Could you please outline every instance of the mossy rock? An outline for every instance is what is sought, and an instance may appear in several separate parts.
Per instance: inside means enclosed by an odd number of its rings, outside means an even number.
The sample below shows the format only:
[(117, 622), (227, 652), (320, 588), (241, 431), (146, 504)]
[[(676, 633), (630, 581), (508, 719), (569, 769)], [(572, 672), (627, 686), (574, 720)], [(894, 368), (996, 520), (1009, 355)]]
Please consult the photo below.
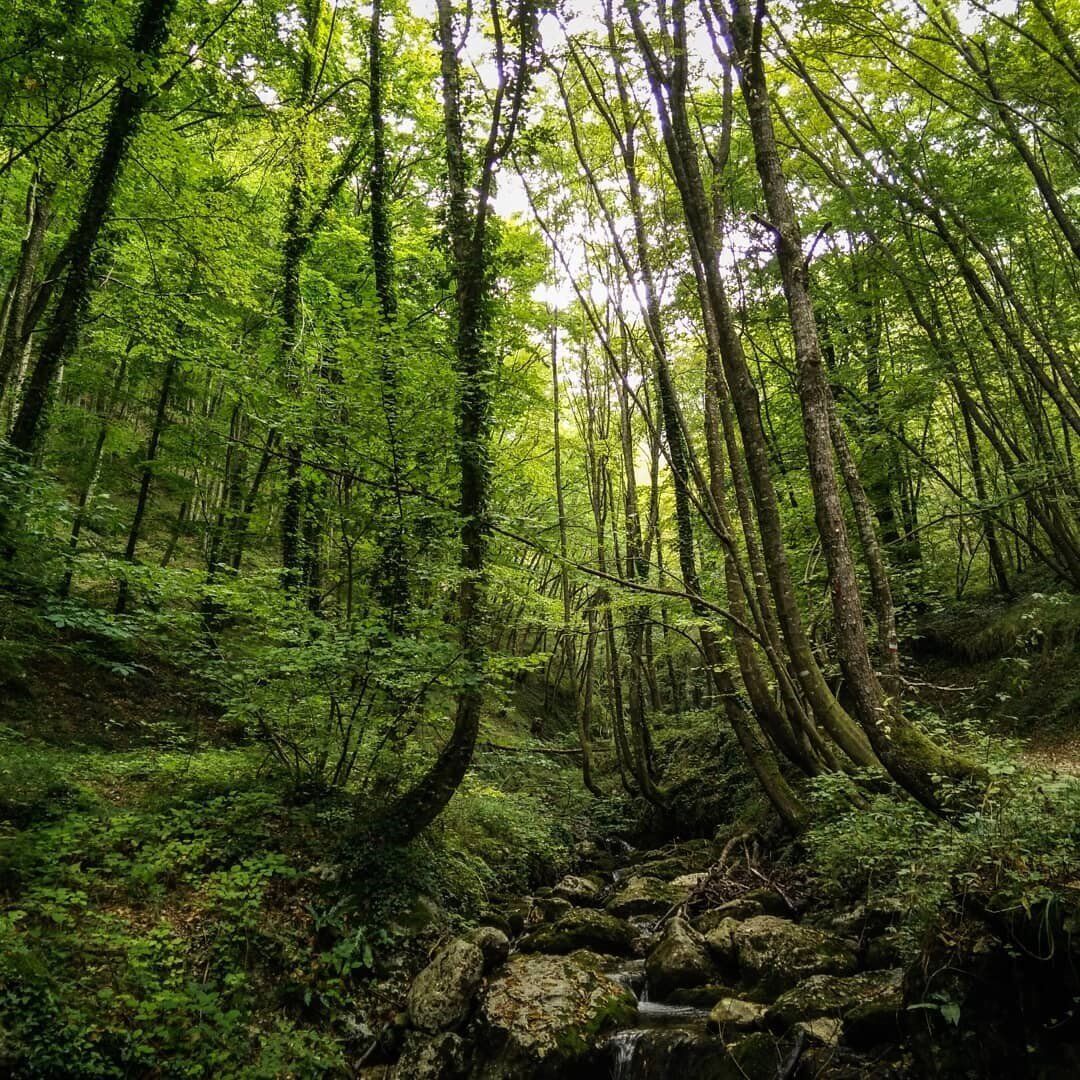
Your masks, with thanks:
[(703, 872), (709, 869), (716, 859), (716, 850), (712, 842), (707, 840), (693, 840), (669, 846), (657, 857), (644, 859), (633, 866), (633, 874), (656, 877), (669, 881), (681, 876)]
[(689, 890), (656, 877), (646, 876), (635, 876), (620, 885), (605, 907), (610, 914), (623, 918), (642, 915), (662, 916), (674, 906), (685, 901), (689, 894)]
[(764, 1027), (767, 1009), (764, 1005), (736, 997), (727, 996), (718, 1000), (711, 1008), (708, 1024), (710, 1030), (715, 1031), (726, 1037), (730, 1037), (731, 1033), (750, 1031)]
[(705, 911), (696, 917), (693, 921), (693, 925), (703, 934), (707, 934), (726, 920), (740, 921), (766, 913), (763, 907), (755, 900), (740, 897)]
[(484, 974), (485, 964), (484, 955), (479, 946), (464, 939), (456, 939), (439, 951), (431, 963), (418, 974), (408, 993), (408, 1012), (413, 1025), (421, 1030), (434, 1033), (457, 1026), (467, 1017)]
[(646, 961), (646, 969), (650, 989), (662, 999), (676, 989), (710, 984), (716, 981), (717, 971), (704, 939), (685, 919), (675, 918), (668, 923), (661, 941), (650, 953)]
[(482, 997), (473, 1027), (480, 1059), (472, 1074), (475, 1080), (511, 1080), (568, 1076), (583, 1067), (604, 1032), (631, 1024), (636, 1016), (636, 999), (628, 989), (604, 974), (611, 962), (596, 953), (581, 951), (564, 956), (538, 953), (515, 955), (492, 977)]
[(740, 975), (745, 982), (759, 984), (762, 989), (777, 994), (783, 993), (813, 975), (849, 975), (856, 971), (857, 961), (854, 951), (843, 941), (834, 935), (773, 916), (756, 916), (737, 925), (732, 934)]
[(522, 939), (518, 947), (524, 952), (536, 952), (556, 954), (566, 954), (581, 949), (618, 956), (630, 956), (634, 954), (637, 935), (634, 929), (627, 921), (602, 911), (588, 908), (571, 908), (555, 924), (542, 926)]
[(849, 976), (819, 975), (811, 976), (780, 996), (768, 1010), (769, 1025), (784, 1028), (825, 1017), (844, 1020), (845, 1040), (865, 1046), (876, 1041), (895, 1041), (899, 1036), (898, 1018), (902, 1005), (902, 972), (897, 969), (882, 971), (871, 971)]
[[(609, 1044), (609, 1062), (619, 1053), (626, 1071), (620, 1075), (634, 1076), (634, 1080), (671, 1080), (676, 1077), (692, 1080), (776, 1080), (783, 1062), (790, 1051), (788, 1046), (767, 1033), (755, 1032), (730, 1045), (713, 1035), (677, 1028), (653, 1028), (619, 1033)], [(605, 1072), (598, 1070), (591, 1075), (604, 1076)]]
[(601, 905), (604, 885), (601, 879), (595, 876), (566, 875), (556, 885), (553, 890), (553, 895), (577, 906), (590, 907), (597, 907)]

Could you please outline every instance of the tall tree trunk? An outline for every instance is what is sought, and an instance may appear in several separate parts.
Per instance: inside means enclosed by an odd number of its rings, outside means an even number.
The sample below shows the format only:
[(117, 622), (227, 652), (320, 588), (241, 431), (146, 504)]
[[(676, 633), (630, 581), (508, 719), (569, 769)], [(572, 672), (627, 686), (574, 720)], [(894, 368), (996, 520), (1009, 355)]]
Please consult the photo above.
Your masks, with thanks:
[(390, 480), (394, 502), (392, 522), (380, 522), (380, 554), (376, 568), (378, 593), (392, 632), (400, 631), (403, 618), (409, 607), (409, 586), (407, 538), (399, 425), (399, 377), (391, 340), (397, 316), (398, 304), (395, 282), (390, 205), (390, 175), (384, 113), (384, 82), (381, 19), (383, 0), (373, 0), (369, 54), (369, 97), (372, 133), (372, 160), (370, 176), (370, 204), (372, 257), (381, 318), (378, 342), (381, 401), (386, 424), (391, 466)]
[(53, 322), (43, 342), (9, 438), (15, 450), (28, 457), (36, 447), (44, 431), (49, 400), (63, 364), (76, 347), (89, 298), (99, 234), (109, 212), (130, 141), (136, 133), (144, 109), (153, 91), (146, 69), (154, 70), (168, 34), (168, 20), (177, 0), (142, 0), (130, 44), (131, 53), (140, 61), (137, 81), (121, 85), (112, 109), (102, 149), (95, 164), (92, 178), (69, 245), (70, 257), (64, 285), (57, 302)]
[[(457, 596), (459, 643), (466, 670), (458, 692), (452, 734), (433, 764), (411, 789), (394, 801), (380, 822), (382, 835), (402, 843), (412, 838), (433, 822), (457, 790), (471, 762), (480, 725), (486, 655), (483, 637), (484, 566), (489, 528), (487, 509), (489, 485), (488, 427), (490, 418), (488, 325), (489, 321), (487, 246), (490, 203), (498, 160), (511, 145), (528, 83), (527, 58), (536, 32), (535, 12), (530, 3), (522, 2), (515, 15), (520, 47), (513, 83), (507, 71), (499, 9), (493, 3), (499, 80), (492, 108), (492, 117), (478, 179), (470, 183), (461, 108), (460, 46), (455, 37), (452, 0), (436, 0), (443, 97), (443, 119), (449, 200), (447, 221), (455, 286), (456, 327), (455, 352), (459, 388), (457, 450), (459, 470), (460, 566), (462, 574)], [(470, 192), (475, 190), (475, 209), (470, 213)]]
[(27, 198), (27, 227), (10, 287), (0, 334), (0, 401), (6, 393), (15, 391), (14, 379), (20, 366), (29, 335), (28, 316), (33, 296), (36, 277), (50, 218), (50, 206), (56, 183), (44, 178), (39, 171), (35, 173)]
[[(307, 0), (303, 8), (306, 32), (303, 40), (299, 84), (299, 103), (303, 113), (298, 122), (292, 149), (292, 173), (283, 228), (280, 359), (287, 395), (294, 406), (300, 403), (302, 382), (299, 331), (302, 299), (300, 279), (304, 256), (311, 241), (307, 208), (308, 198), (307, 149), (310, 105), (314, 88), (321, 15), (323, 8), (322, 0)], [(284, 447), (286, 467), (285, 491), (281, 521), (282, 581), (287, 591), (296, 592), (303, 586), (305, 556), (303, 515), (305, 504), (304, 484), (302, 479), (303, 449), (299, 432), (295, 430), (299, 417), (294, 415), (287, 426), (289, 430)]]
[(831, 395), (824, 370), (809, 288), (809, 268), (775, 141), (761, 47), (763, 9), (752, 11), (745, 0), (732, 0), (732, 16), (728, 24), (729, 38), (749, 116), (756, 163), (774, 236), (796, 352), (799, 393), (818, 531), (829, 572), (837, 651), (859, 721), (878, 757), (895, 780), (928, 807), (941, 809), (940, 777), (970, 778), (976, 771), (973, 766), (934, 743), (905, 718), (895, 703), (888, 703), (870, 663), (860, 596), (837, 483), (830, 421)]
[[(972, 411), (966, 397), (960, 397), (959, 402), (968, 448), (973, 481), (977, 499), (984, 507), (988, 501), (988, 495), (975, 425), (972, 416)], [(986, 540), (991, 573), (997, 591), (1006, 596), (1011, 595), (1008, 573), (998, 539), (994, 516), (984, 509), (981, 514), (982, 524)]]
[[(149, 501), (154, 466), (162, 432), (166, 422), (169, 400), (178, 363), (178, 357), (174, 352), (165, 364), (158, 401), (141, 474), (137, 501), (124, 552), (124, 559), (130, 566), (136, 562), (136, 551)], [(115, 611), (119, 614), (126, 610), (129, 594), (129, 582), (125, 573), (120, 579)]]
[[(562, 605), (562, 644), (572, 688), (572, 695), (578, 720), (579, 743), (582, 756), (582, 775), (586, 788), (597, 797), (602, 794), (592, 777), (589, 713), (591, 709), (591, 686), (583, 695), (581, 684), (578, 679), (576, 653), (571, 625), (572, 611), (568, 559), (567, 519), (563, 484), (559, 373), (558, 368), (558, 325), (553, 322), (550, 332), (550, 359), (552, 383), (552, 417), (554, 472), (559, 535), (560, 567), (560, 590)], [(586, 647), (587, 651), (586, 666), (591, 667), (592, 636), (590, 632)], [(585, 676), (591, 680), (591, 670)]]
[(771, 458), (761, 419), (760, 398), (749, 370), (720, 273), (713, 230), (714, 225), (686, 107), (686, 43), (684, 3), (673, 4), (675, 71), (665, 73), (640, 17), (639, 0), (626, 0), (626, 6), (646, 68), (660, 120), (663, 139), (674, 173), (692, 246), (696, 249), (706, 282), (707, 296), (717, 328), (721, 358), (740, 432), (754, 499), (766, 570), (769, 576), (778, 617), (793, 667), (816, 718), (852, 761), (861, 766), (872, 766), (876, 759), (867, 738), (836, 699), (824, 677), (807, 636), (798, 605), (784, 541), (777, 497), (771, 474)]
[(98, 432), (87, 470), (85, 483), (80, 491), (69, 539), (69, 562), (59, 590), (62, 597), (68, 597), (74, 575), (74, 558), (77, 552), (89, 504), (94, 492), (100, 472), (104, 448), (108, 436), (109, 424), (126, 375), (128, 357), (137, 340), (132, 337), (120, 359), (108, 397), (104, 407)]

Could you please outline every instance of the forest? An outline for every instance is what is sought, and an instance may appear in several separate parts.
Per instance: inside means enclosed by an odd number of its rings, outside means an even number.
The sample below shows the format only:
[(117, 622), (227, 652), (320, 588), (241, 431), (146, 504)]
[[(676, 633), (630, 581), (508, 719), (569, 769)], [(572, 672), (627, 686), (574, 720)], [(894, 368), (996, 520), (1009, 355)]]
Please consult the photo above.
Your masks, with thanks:
[(22, 1078), (361, 1078), (365, 1080), (1066, 1080), (1080, 1075), (1080, 2), (1056, 0), (4, 0), (0, 19), (0, 1075)]

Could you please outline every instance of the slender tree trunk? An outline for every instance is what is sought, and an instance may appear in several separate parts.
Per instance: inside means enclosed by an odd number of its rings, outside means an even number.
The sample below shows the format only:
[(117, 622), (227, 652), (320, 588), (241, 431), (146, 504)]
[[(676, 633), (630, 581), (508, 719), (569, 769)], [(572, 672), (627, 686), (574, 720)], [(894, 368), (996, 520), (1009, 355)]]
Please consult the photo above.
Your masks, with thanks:
[(0, 338), (0, 401), (8, 391), (13, 393), (16, 388), (14, 380), (20, 366), (30, 331), (28, 316), (32, 301), (36, 277), (50, 218), (50, 205), (56, 185), (36, 172), (27, 199), (27, 228), (11, 283)]
[(372, 158), (370, 181), (371, 247), (381, 322), (378, 344), (380, 389), (391, 463), (390, 479), (394, 503), (392, 522), (380, 522), (380, 554), (377, 564), (377, 590), (392, 632), (399, 631), (409, 605), (409, 587), (406, 516), (404, 503), (402, 450), (399, 429), (399, 377), (391, 340), (397, 316), (398, 304), (395, 283), (390, 204), (390, 176), (383, 103), (384, 84), (381, 17), (383, 0), (373, 0), (369, 53), (369, 97), (372, 133)]
[[(124, 553), (124, 561), (133, 566), (136, 559), (136, 551), (149, 501), (154, 466), (162, 432), (166, 422), (168, 406), (173, 383), (178, 364), (178, 358), (175, 353), (168, 359), (165, 366), (156, 410), (142, 470), (135, 510), (129, 531)], [(125, 573), (120, 579), (115, 611), (119, 614), (126, 610), (129, 594), (129, 582)]]
[[(283, 229), (280, 357), (285, 386), (290, 402), (295, 406), (300, 404), (302, 381), (299, 332), (302, 300), (300, 279), (304, 255), (309, 245), (311, 232), (307, 212), (308, 195), (307, 150), (309, 118), (307, 112), (313, 95), (323, 0), (307, 0), (303, 8), (306, 30), (302, 50), (299, 85), (299, 102), (305, 114), (298, 122), (292, 150), (292, 174)], [(295, 429), (300, 417), (292, 416), (284, 446), (286, 468), (285, 491), (281, 521), (282, 581), (287, 591), (298, 592), (303, 585), (305, 557), (303, 512), (305, 505), (305, 492), (302, 478), (303, 450), (299, 434)]]
[[(144, 108), (153, 91), (144, 68), (135, 83), (123, 83), (114, 102), (104, 141), (69, 247), (71, 253), (64, 285), (57, 302), (53, 322), (43, 342), (10, 436), (11, 445), (26, 458), (33, 452), (43, 434), (49, 400), (63, 364), (76, 347), (89, 299), (99, 234), (109, 212), (130, 141), (136, 133)], [(142, 0), (130, 45), (131, 53), (152, 69), (160, 57), (168, 32), (168, 21), (177, 0)]]
[(689, 237), (701, 261), (708, 299), (717, 328), (722, 364), (737, 418), (754, 499), (766, 570), (769, 576), (778, 617), (793, 667), (816, 718), (852, 761), (861, 766), (872, 766), (876, 761), (868, 740), (835, 698), (822, 673), (807, 636), (798, 606), (785, 546), (777, 496), (772, 479), (770, 455), (761, 420), (760, 399), (749, 370), (722, 281), (713, 232), (713, 218), (705, 191), (686, 107), (686, 51), (684, 6), (680, 1), (675, 22), (680, 32), (674, 48), (676, 67), (670, 75), (664, 72), (640, 17), (639, 0), (626, 0), (626, 5), (643, 58), (661, 123), (661, 130), (683, 206)]
[[(978, 501), (985, 506), (988, 500), (988, 495), (976, 430), (969, 405), (966, 398), (960, 398), (959, 403), (968, 447), (972, 476)], [(981, 514), (982, 524), (986, 541), (991, 572), (997, 591), (1006, 596), (1011, 595), (1011, 589), (1003, 555), (999, 544), (994, 516), (984, 509)]]
[[(582, 775), (586, 788), (596, 796), (603, 794), (592, 778), (589, 714), (591, 707), (591, 687), (583, 694), (577, 675), (576, 653), (571, 625), (572, 613), (568, 558), (567, 520), (563, 484), (561, 438), (560, 391), (558, 364), (558, 326), (553, 322), (550, 333), (550, 360), (552, 380), (552, 413), (554, 476), (559, 533), (560, 567), (560, 589), (562, 604), (563, 648), (578, 720), (579, 743), (582, 756)], [(587, 665), (591, 665), (592, 638), (590, 634), (586, 647), (588, 651)]]
[(940, 810), (940, 777), (969, 778), (977, 773), (975, 767), (932, 742), (887, 701), (870, 663), (860, 596), (837, 484), (830, 418), (831, 396), (823, 365), (809, 288), (809, 270), (774, 136), (761, 45), (763, 10), (751, 11), (745, 0), (733, 0), (729, 32), (733, 58), (739, 71), (755, 150), (755, 158), (775, 239), (797, 359), (799, 393), (818, 531), (829, 573), (837, 651), (859, 720), (877, 755), (895, 780), (927, 806)]
[[(436, 0), (443, 95), (443, 120), (449, 196), (448, 231), (452, 253), (457, 319), (455, 350), (459, 387), (457, 450), (459, 471), (460, 565), (462, 575), (458, 591), (458, 633), (465, 669), (463, 684), (458, 692), (452, 734), (432, 766), (411, 789), (394, 802), (381, 820), (382, 834), (403, 843), (431, 824), (453, 796), (471, 763), (480, 723), (486, 655), (483, 636), (484, 568), (488, 534), (489, 453), (488, 444), (490, 401), (488, 384), (489, 346), (487, 335), (489, 321), (487, 248), (490, 202), (498, 158), (511, 144), (527, 84), (526, 56), (536, 32), (534, 9), (524, 2), (515, 15), (522, 50), (512, 88), (506, 70), (501, 27), (497, 28), (499, 84), (492, 108), (492, 118), (478, 180), (473, 184), (469, 179), (462, 117), (459, 48), (455, 38), (452, 0)], [(476, 190), (475, 210), (470, 212), (470, 190)], [(512, 98), (504, 121), (503, 110), (508, 92)]]
[(104, 448), (108, 436), (109, 424), (126, 375), (128, 356), (137, 341), (132, 337), (120, 359), (102, 416), (83, 487), (80, 491), (75, 514), (73, 518), (69, 542), (68, 567), (63, 577), (59, 592), (62, 598), (69, 596), (74, 574), (74, 558), (77, 552), (89, 504), (94, 492), (100, 472)]

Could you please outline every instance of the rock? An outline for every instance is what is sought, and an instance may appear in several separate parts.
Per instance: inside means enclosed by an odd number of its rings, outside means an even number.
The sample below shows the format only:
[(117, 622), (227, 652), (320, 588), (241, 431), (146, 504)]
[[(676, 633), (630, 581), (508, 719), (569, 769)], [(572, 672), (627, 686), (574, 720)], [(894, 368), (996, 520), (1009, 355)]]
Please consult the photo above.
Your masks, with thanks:
[(501, 912), (488, 910), (483, 913), (479, 921), (482, 926), (487, 926), (496, 928), (509, 938), (518, 931), (514, 930), (510, 920)]
[(645, 968), (645, 962), (643, 958), (637, 958), (630, 960), (620, 960), (605, 968), (605, 974), (630, 990), (636, 998), (640, 998), (645, 986), (646, 977)]
[(704, 935), (725, 920), (736, 920), (740, 921), (766, 913), (757, 901), (738, 898), (727, 902), (718, 907), (707, 910), (694, 920), (694, 926)]
[(684, 919), (677, 917), (669, 922), (660, 942), (650, 953), (646, 961), (646, 970), (650, 989), (661, 999), (678, 988), (705, 984), (715, 980), (716, 970), (703, 937)]
[(600, 906), (603, 889), (602, 883), (597, 879), (583, 876), (567, 875), (560, 880), (553, 889), (554, 896), (565, 900), (574, 905), (592, 907)]
[(466, 1044), (459, 1036), (451, 1032), (444, 1032), (434, 1035), (412, 1032), (407, 1035), (401, 1056), (389, 1075), (395, 1080), (455, 1080), (466, 1075)]
[(628, 922), (605, 912), (587, 908), (571, 908), (555, 924), (542, 926), (522, 939), (519, 945), (522, 951), (566, 954), (580, 949), (620, 956), (633, 955), (637, 936), (636, 932)]
[(891, 897), (877, 897), (865, 903), (861, 903), (848, 910), (837, 913), (827, 913), (824, 922), (828, 928), (839, 935), (862, 940), (879, 936), (894, 928), (901, 918), (903, 913), (898, 899)]
[(478, 927), (464, 935), (464, 939), (480, 948), (484, 958), (484, 969), (487, 973), (505, 961), (509, 953), (510, 944), (507, 935), (501, 930), (491, 925), (483, 925)]
[(707, 871), (699, 872), (682, 875), (672, 880), (671, 885), (692, 890), (710, 877)]
[(481, 999), (475, 1025), (483, 1057), (471, 1075), (476, 1080), (518, 1080), (522, 1077), (556, 1077), (572, 1074), (575, 1068), (581, 1068), (602, 1032), (631, 1023), (636, 1013), (634, 994), (604, 973), (604, 958), (584, 950), (567, 956), (540, 954), (516, 954), (492, 977)]
[(715, 1003), (710, 1012), (708, 1026), (710, 1030), (718, 1032), (726, 1038), (731, 1032), (753, 1030), (763, 1027), (767, 1010), (765, 1006), (735, 997), (724, 997)]
[(594, 869), (603, 873), (609, 873), (615, 868), (616, 862), (615, 856), (593, 841), (587, 840), (575, 845), (574, 852), (576, 864), (583, 869)]
[(643, 860), (635, 865), (633, 871), (637, 875), (657, 877), (669, 881), (684, 875), (706, 871), (715, 860), (715, 848), (710, 840), (693, 840), (671, 845), (665, 849), (660, 857)]
[(674, 906), (686, 900), (690, 890), (683, 887), (675, 886), (656, 877), (636, 876), (631, 878), (619, 887), (615, 894), (607, 903), (606, 910), (611, 914), (621, 918), (639, 915), (661, 916)]
[(507, 901), (502, 905), (502, 909), (510, 928), (511, 933), (515, 935), (522, 933), (525, 928), (533, 922), (541, 920), (541, 914), (535, 907), (532, 897), (516, 897)]
[(761, 908), (764, 914), (790, 918), (794, 913), (792, 907), (784, 897), (774, 889), (768, 888), (759, 888), (747, 892), (739, 899), (747, 904), (755, 904)]
[(726, 964), (733, 965), (737, 962), (737, 953), (735, 941), (735, 933), (740, 925), (739, 921), (730, 917), (726, 917), (711, 929), (704, 933), (704, 938), (707, 946), (715, 957)]
[(686, 1006), (710, 1011), (716, 1003), (723, 998), (730, 996), (732, 992), (731, 988), (717, 983), (713, 983), (702, 986), (679, 988), (670, 993), (667, 998), (667, 1004)]
[(589, 1076), (631, 1076), (636, 1080), (671, 1080), (676, 1077), (692, 1080), (776, 1080), (782, 1062), (790, 1050), (765, 1033), (757, 1032), (728, 1045), (711, 1035), (677, 1028), (650, 1028), (618, 1032), (608, 1043), (608, 1071), (598, 1069)]
[(902, 963), (903, 955), (898, 941), (895, 935), (890, 933), (868, 941), (865, 948), (863, 966), (868, 969), (875, 970), (897, 967)]
[(768, 1022), (776, 1027), (785, 1028), (820, 1018), (843, 1020), (845, 1040), (860, 1045), (868, 1045), (876, 1041), (894, 1041), (899, 1037), (898, 1018), (902, 1003), (902, 971), (895, 970), (867, 972), (846, 977), (830, 975), (811, 976), (777, 998), (768, 1011)]
[(828, 1047), (836, 1047), (839, 1043), (842, 1026), (842, 1022), (833, 1018), (822, 1017), (812, 1020), (798, 1022), (795, 1026), (796, 1032), (802, 1035), (807, 1044)]
[(554, 922), (570, 911), (573, 905), (562, 897), (548, 896), (538, 896), (535, 900), (535, 908), (540, 914), (542, 921), (549, 922)]
[(762, 989), (772, 993), (782, 993), (810, 976), (818, 974), (845, 975), (855, 971), (857, 964), (854, 952), (836, 936), (773, 916), (764, 915), (754, 917), (738, 924), (732, 935), (741, 976), (745, 981), (759, 983)]
[(459, 1025), (469, 1014), (473, 1000), (484, 974), (484, 956), (478, 945), (463, 939), (456, 939), (440, 951), (432, 962), (418, 974), (408, 993), (407, 1002), (410, 1019), (415, 1027), (433, 1033)]
[(744, 1080), (774, 1080), (778, 1076), (789, 1051), (772, 1036), (764, 1032), (754, 1032), (742, 1039), (730, 1049), (730, 1057), (736, 1070), (735, 1074)]

